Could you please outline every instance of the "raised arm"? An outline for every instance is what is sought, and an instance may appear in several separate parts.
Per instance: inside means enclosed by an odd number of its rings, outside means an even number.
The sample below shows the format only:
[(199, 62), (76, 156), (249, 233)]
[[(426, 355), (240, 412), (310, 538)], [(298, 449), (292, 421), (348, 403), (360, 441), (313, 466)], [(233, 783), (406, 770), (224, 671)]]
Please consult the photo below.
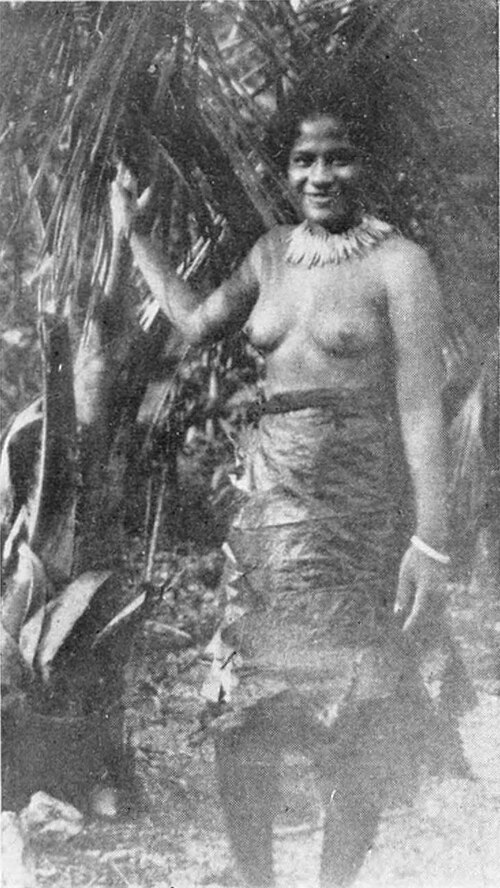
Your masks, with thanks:
[(446, 558), (448, 538), (447, 505), (447, 439), (442, 406), (442, 394), (444, 383), (444, 368), (442, 356), (443, 334), (443, 317), (441, 295), (431, 263), (423, 250), (410, 242), (402, 241), (386, 254), (384, 271), (388, 296), (389, 314), (396, 354), (397, 396), (402, 436), (413, 485), (416, 511), (415, 544), (410, 546), (402, 562), (396, 608), (406, 616), (405, 629), (413, 629), (440, 611), (444, 605), (447, 579)]
[(141, 213), (141, 198), (137, 198), (135, 191), (135, 181), (123, 167), (111, 188), (111, 208), (114, 240), (128, 238), (134, 259), (151, 291), (163, 312), (188, 341), (194, 343), (217, 338), (243, 325), (251, 310), (258, 294), (258, 284), (250, 256), (232, 277), (202, 301), (194, 290), (178, 276), (154, 242), (134, 227)]

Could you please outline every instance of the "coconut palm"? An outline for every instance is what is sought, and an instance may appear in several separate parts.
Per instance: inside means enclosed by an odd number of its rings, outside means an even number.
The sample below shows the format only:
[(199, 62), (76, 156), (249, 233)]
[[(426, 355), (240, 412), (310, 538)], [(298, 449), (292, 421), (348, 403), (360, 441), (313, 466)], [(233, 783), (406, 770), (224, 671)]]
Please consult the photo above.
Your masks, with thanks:
[[(184, 276), (196, 284), (215, 285), (230, 270), (262, 230), (293, 217), (294, 203), (282, 180), (268, 135), (268, 120), (301, 79), (334, 67), (353, 80), (375, 126), (377, 145), (374, 208), (431, 250), (443, 278), (447, 319), (450, 411), (455, 414), (479, 373), (485, 338), (491, 341), (495, 327), (494, 54), (495, 12), (493, 0), (458, 0), (453, 6), (424, 0), (203, 0), (199, 2), (49, 3), (3, 4), (3, 103), (0, 121), (1, 149), (29, 183), (29, 202), (19, 200), (18, 226), (36, 217), (41, 265), (32, 285), (41, 316), (67, 320), (73, 355), (75, 422), (78, 428), (78, 474), (69, 469), (64, 475), (65, 539), (71, 538), (65, 580), (108, 567), (120, 525), (129, 460), (136, 454), (133, 431), (148, 382), (161, 364), (164, 380), (148, 417), (167, 442), (171, 468), (188, 429), (197, 423), (211, 424), (221, 402), (252, 374), (241, 355), (223, 346), (203, 354), (185, 349), (135, 276), (123, 247), (112, 242), (107, 207), (108, 186), (120, 161), (133, 171), (141, 189), (153, 182), (155, 195), (142, 221)], [(13, 547), (22, 521), (7, 479), (4, 516)], [(15, 461), (40, 418), (29, 414), (10, 441), (11, 461)], [(46, 403), (44, 465), (53, 466), (52, 453), (69, 453), (49, 427)], [(28, 536), (36, 558), (54, 549), (53, 536), (40, 543)], [(160, 487), (160, 506), (169, 464)]]
[[(269, 115), (301, 77), (329, 65), (343, 68), (365, 88), (376, 77), (377, 89), (369, 94), (383, 125), (378, 133), (380, 162), (378, 200), (403, 229), (427, 242), (443, 269), (450, 336), (464, 336), (472, 323), (482, 330), (492, 321), (491, 257), (494, 144), (493, 3), (463, 0), (449, 11), (424, 0), (278, 0), (274, 2), (231, 1), (223, 3), (197, 2), (134, 3), (18, 4), (4, 17), (5, 81), (4, 140), (10, 149), (22, 147), (46, 229), (44, 249), (54, 260), (53, 299), (86, 313), (84, 328), (100, 326), (100, 337), (118, 339), (123, 333), (111, 292), (117, 292), (106, 212), (107, 187), (118, 159), (123, 159), (144, 186), (155, 178), (157, 199), (149, 221), (172, 258), (188, 273), (220, 278), (261, 230), (290, 216), (290, 202), (264, 138)], [(117, 353), (107, 359), (119, 365)]]

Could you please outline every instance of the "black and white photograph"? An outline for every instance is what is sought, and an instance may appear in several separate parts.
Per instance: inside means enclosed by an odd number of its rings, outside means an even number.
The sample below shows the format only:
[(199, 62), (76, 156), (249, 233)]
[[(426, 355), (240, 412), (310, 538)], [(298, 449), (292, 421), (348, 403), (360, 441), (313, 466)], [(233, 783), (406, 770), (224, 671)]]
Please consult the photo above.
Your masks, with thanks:
[(0, 397), (2, 888), (496, 888), (500, 883), (500, 507), (498, 229), (498, 10), (494, 0), (108, 0), (91, 2), (0, 0)]

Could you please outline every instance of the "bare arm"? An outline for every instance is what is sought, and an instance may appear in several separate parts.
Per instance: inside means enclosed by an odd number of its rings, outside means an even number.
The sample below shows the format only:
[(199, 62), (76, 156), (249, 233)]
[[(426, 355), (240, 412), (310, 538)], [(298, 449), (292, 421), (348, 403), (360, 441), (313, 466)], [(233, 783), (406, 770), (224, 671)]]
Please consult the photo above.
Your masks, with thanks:
[(163, 312), (188, 341), (194, 343), (215, 338), (243, 325), (258, 295), (257, 281), (252, 278), (251, 265), (248, 261), (244, 269), (202, 301), (194, 290), (176, 274), (156, 245), (149, 237), (134, 231), (134, 221), (140, 213), (142, 198), (137, 199), (134, 193), (134, 183), (127, 171), (122, 170), (113, 184), (111, 194), (114, 240), (128, 236), (134, 259), (151, 291)]
[(235, 277), (211, 293), (202, 303), (193, 289), (178, 276), (152, 241), (148, 238), (132, 232), (130, 243), (134, 259), (162, 310), (173, 324), (189, 342), (195, 343), (216, 338), (242, 326), (249, 315), (257, 294), (256, 287), (239, 286)]
[[(447, 439), (442, 406), (442, 391), (444, 386), (442, 304), (439, 289), (431, 263), (423, 250), (408, 242), (403, 242), (385, 257), (385, 271), (390, 319), (396, 352), (397, 397), (403, 442), (413, 484), (416, 512), (415, 534), (435, 550), (445, 554), (448, 540), (447, 507)], [(442, 564), (411, 547), (403, 560), (397, 604), (407, 617), (406, 628), (412, 628), (424, 618), (441, 609), (444, 603), (447, 572)]]

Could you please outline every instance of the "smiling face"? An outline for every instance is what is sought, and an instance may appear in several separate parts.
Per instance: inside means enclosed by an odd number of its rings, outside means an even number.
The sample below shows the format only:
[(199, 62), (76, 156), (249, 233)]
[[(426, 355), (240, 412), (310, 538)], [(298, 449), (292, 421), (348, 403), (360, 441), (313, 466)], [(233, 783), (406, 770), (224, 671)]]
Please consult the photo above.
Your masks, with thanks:
[(297, 195), (305, 218), (312, 223), (320, 225), (332, 232), (344, 231), (358, 220), (359, 192), (362, 170), (361, 159), (359, 153), (349, 138), (345, 125), (333, 116), (322, 115), (302, 121), (299, 133), (290, 153), (288, 172), (289, 183)]

